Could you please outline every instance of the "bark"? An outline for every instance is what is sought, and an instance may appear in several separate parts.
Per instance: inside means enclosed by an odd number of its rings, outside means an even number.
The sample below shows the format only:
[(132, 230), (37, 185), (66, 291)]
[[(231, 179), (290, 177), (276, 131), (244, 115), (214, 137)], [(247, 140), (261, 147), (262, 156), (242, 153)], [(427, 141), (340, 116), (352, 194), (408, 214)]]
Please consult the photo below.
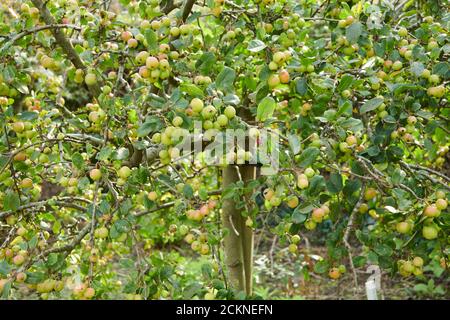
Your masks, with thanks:
[[(228, 268), (230, 283), (234, 290), (243, 291), (248, 295), (252, 295), (252, 289), (253, 277), (252, 273), (253, 269), (253, 230), (245, 226), (245, 220), (242, 216), (240, 210), (236, 208), (236, 203), (231, 199), (224, 200), (222, 211), (222, 221), (224, 228), (230, 230), (224, 240), (225, 262)], [(235, 183), (240, 180), (237, 170), (235, 166), (228, 166), (223, 171), (223, 185), (224, 189), (229, 185)], [(253, 165), (242, 165), (238, 166), (241, 178), (245, 182), (256, 179), (256, 167)], [(251, 195), (246, 195), (247, 200)]]
[[(242, 233), (239, 232), (242, 226), (242, 217), (240, 213), (236, 208), (235, 202), (231, 199), (223, 200), (222, 215), (222, 224), (224, 228), (228, 230), (228, 234), (224, 238), (225, 263), (228, 269), (230, 285), (236, 290), (241, 291), (245, 291), (245, 285), (244, 262), (242, 242)], [(223, 169), (223, 189), (239, 180), (235, 167), (229, 166)]]

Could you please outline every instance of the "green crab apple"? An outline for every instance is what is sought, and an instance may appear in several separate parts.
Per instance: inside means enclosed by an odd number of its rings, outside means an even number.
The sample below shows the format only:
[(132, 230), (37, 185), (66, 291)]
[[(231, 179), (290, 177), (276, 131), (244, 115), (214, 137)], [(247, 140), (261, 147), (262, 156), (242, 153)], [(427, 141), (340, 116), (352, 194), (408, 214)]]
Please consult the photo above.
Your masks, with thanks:
[(102, 175), (101, 170), (99, 169), (93, 168), (95, 169), (92, 169), (89, 173), (90, 178), (95, 181), (97, 181), (101, 179)]
[(119, 177), (126, 180), (131, 174), (132, 173), (131, 169), (127, 166), (122, 166), (118, 171), (118, 173), (117, 173)]
[(441, 198), (436, 201), (435, 205), (437, 209), (442, 211), (446, 209), (448, 205), (448, 204), (447, 200)]
[(236, 109), (232, 106), (227, 106), (224, 111), (224, 115), (229, 119), (231, 119), (235, 117), (236, 113)]
[(97, 78), (95, 74), (93, 73), (87, 73), (85, 77), (85, 83), (89, 86), (95, 85), (97, 82)]
[(432, 225), (425, 225), (422, 230), (422, 234), (425, 239), (430, 240), (436, 239), (438, 236), (438, 232), (439, 232), (436, 226)]
[(440, 211), (435, 204), (433, 204), (426, 207), (425, 207), (424, 211), (424, 215), (428, 217), (438, 217), (440, 215)]
[(212, 105), (207, 105), (209, 106), (204, 107), (201, 112), (202, 117), (206, 120), (213, 118), (213, 117), (216, 113), (217, 112), (216, 108)]

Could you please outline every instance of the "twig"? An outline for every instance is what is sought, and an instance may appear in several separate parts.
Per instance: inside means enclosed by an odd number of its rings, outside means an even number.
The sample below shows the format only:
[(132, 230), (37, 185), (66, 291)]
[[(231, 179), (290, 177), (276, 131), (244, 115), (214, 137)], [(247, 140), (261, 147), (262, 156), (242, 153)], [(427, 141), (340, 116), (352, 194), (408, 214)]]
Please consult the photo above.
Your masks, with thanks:
[(2, 53), (17, 41), (26, 36), (32, 34), (45, 30), (52, 29), (57, 29), (64, 28), (73, 29), (79, 31), (81, 31), (81, 27), (76, 25), (68, 24), (47, 24), (49, 25), (40, 26), (27, 30), (25, 30), (13, 36), (9, 36), (12, 38), (0, 49), (0, 53)]
[(351, 213), (345, 230), (343, 238), (343, 242), (347, 249), (348, 253), (350, 267), (352, 271), (355, 288), (356, 290), (358, 287), (358, 280), (356, 271), (355, 267), (353, 263), (353, 257), (351, 252), (352, 248), (348, 240), (353, 227), (356, 215), (364, 199), (365, 183), (363, 182), (361, 187), (360, 196)]

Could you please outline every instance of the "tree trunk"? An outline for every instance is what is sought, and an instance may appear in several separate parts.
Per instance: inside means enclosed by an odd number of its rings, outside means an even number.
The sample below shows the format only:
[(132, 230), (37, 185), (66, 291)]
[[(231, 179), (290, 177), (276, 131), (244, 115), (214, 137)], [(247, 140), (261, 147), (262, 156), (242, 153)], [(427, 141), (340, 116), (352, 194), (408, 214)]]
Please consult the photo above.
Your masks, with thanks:
[[(252, 284), (253, 278), (252, 274), (253, 264), (253, 230), (245, 226), (245, 220), (242, 216), (240, 210), (236, 208), (235, 203), (231, 198), (223, 201), (222, 214), (222, 221), (224, 228), (228, 229), (228, 233), (224, 239), (225, 262), (228, 268), (230, 284), (235, 289), (239, 291), (243, 291), (248, 295), (252, 295)], [(237, 169), (243, 181), (246, 182), (256, 179), (256, 167), (253, 165), (242, 165), (236, 166), (230, 165), (223, 169), (223, 187), (225, 188), (229, 185), (241, 181)], [(245, 195), (246, 202), (251, 195)]]

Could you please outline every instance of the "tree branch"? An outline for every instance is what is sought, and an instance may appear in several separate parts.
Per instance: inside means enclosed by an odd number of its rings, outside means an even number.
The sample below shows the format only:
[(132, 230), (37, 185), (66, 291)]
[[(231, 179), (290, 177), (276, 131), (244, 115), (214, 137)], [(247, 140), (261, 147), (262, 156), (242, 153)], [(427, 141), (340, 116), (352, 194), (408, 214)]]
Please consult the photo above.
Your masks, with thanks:
[[(86, 70), (86, 68), (84, 64), (70, 42), (59, 28), (52, 28), (51, 31), (54, 36), (57, 43), (62, 49), (74, 66), (78, 69)], [(39, 11), (41, 17), (47, 25), (55, 25), (57, 24), (55, 19), (47, 8), (45, 4), (42, 0), (32, 0), (32, 2)], [(94, 97), (97, 97), (100, 93), (100, 88), (98, 84), (93, 84), (95, 85), (88, 86), (89, 90)]]
[(195, 5), (196, 0), (186, 0), (186, 3), (183, 10), (182, 17), (182, 21), (185, 22), (190, 14), (192, 10), (194, 3)]
[(352, 230), (356, 215), (364, 199), (365, 183), (364, 185), (364, 181), (360, 192), (360, 196), (351, 213), (344, 234), (343, 238), (343, 242), (346, 248), (347, 248), (349, 260), (350, 267), (352, 271), (355, 288), (359, 287), (358, 286), (358, 280), (356, 270), (353, 263), (353, 257), (351, 251), (351, 246), (348, 240), (350, 235), (350, 233)]

